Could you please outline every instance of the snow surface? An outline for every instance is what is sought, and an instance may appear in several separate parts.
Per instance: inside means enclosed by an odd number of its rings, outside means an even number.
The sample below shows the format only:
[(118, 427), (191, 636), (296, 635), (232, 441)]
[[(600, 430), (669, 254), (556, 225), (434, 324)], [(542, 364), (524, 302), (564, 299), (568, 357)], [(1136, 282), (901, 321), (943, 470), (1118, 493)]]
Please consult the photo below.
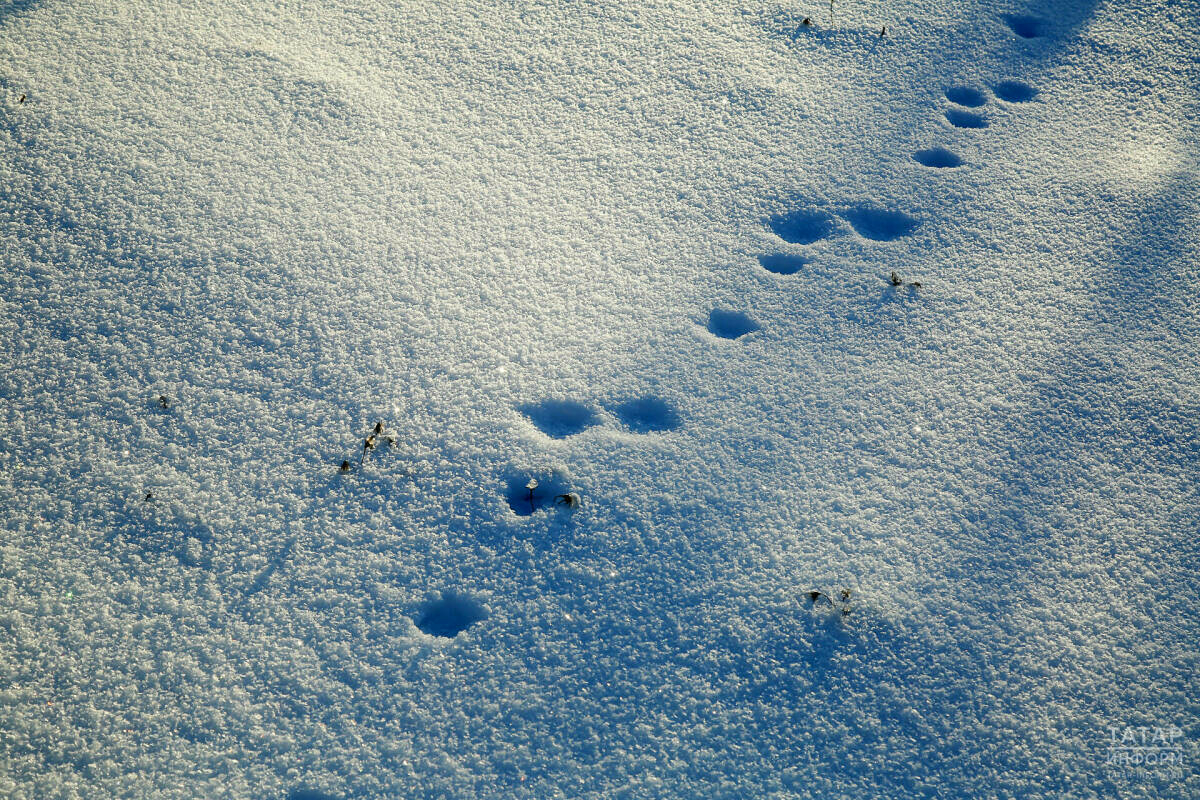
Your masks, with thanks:
[[(1184, 2), (837, 2), (833, 22), (823, 2), (266, 2), (7, 0), (0, 2), (0, 510), (0, 795), (6, 798), (881, 797), (1200, 797), (1198, 603), (1200, 136), (1200, 9)], [(1133, 726), (1180, 730), (1184, 763), (1129, 771), (1107, 763), (1112, 732)]]

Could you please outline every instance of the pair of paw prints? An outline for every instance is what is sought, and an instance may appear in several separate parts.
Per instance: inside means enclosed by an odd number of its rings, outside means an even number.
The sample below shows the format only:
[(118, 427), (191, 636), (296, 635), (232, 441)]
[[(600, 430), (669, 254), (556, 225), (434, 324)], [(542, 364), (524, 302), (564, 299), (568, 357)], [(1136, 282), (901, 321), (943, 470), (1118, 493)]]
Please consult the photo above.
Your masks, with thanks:
[[(845, 220), (856, 233), (864, 238), (876, 241), (891, 241), (911, 234), (920, 224), (919, 220), (903, 212), (870, 205), (859, 205), (842, 209), (835, 215), (826, 211), (802, 209), (772, 218), (768, 222), (772, 231), (784, 241), (793, 244), (808, 245), (833, 235), (838, 229), (837, 217)], [(797, 264), (794, 257), (767, 256), (760, 258), (764, 267), (772, 271), (785, 270), (797, 271), (802, 264)]]
[[(543, 433), (551, 438), (562, 439), (579, 433), (602, 422), (600, 414), (587, 405), (572, 400), (560, 399), (547, 399), (539, 402), (521, 405), (517, 408)], [(665, 400), (651, 395), (644, 395), (610, 405), (609, 410), (626, 429), (635, 433), (647, 433), (671, 431), (681, 426), (681, 419), (675, 407)]]

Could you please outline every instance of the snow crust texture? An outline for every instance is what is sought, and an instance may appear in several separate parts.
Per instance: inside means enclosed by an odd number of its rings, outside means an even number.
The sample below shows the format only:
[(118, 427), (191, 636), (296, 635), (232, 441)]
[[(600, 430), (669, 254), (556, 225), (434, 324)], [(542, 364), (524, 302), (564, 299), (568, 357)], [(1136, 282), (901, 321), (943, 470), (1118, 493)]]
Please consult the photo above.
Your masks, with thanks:
[(823, 4), (646, 0), (640, 2), (8, 0), (0, 11), (0, 798), (320, 799), (433, 798), (1197, 797), (1200, 352), (1199, 12), (1192, 2), (874, 2)]

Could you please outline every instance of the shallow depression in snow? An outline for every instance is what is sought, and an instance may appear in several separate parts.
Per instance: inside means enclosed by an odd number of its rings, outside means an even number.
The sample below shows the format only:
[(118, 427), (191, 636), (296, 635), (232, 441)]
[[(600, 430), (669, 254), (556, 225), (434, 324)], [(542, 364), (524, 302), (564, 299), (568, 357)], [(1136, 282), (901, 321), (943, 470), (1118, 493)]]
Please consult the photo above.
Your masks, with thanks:
[(809, 259), (803, 256), (785, 253), (770, 254), (757, 256), (759, 263), (766, 271), (781, 275), (792, 275), (800, 271), (809, 263)]
[(945, 117), (950, 124), (957, 128), (978, 129), (987, 127), (988, 123), (987, 119), (984, 115), (959, 109), (948, 109), (945, 113)]
[(879, 241), (892, 241), (912, 234), (920, 224), (919, 220), (903, 212), (867, 205), (851, 208), (843, 215), (858, 234), (868, 239)]
[(760, 325), (745, 313), (720, 309), (713, 309), (709, 315), (707, 326), (708, 331), (719, 338), (730, 339), (736, 339), (759, 330)]
[(1021, 103), (1028, 102), (1034, 99), (1039, 92), (1028, 84), (1017, 80), (1007, 80), (996, 84), (993, 88), (995, 95), (1003, 101), (1013, 103)]
[(957, 86), (946, 89), (945, 94), (948, 100), (958, 105), (966, 107), (978, 107), (984, 105), (987, 101), (986, 95), (980, 90), (973, 87), (965, 86)]
[(680, 426), (681, 422), (678, 412), (671, 404), (661, 398), (647, 395), (622, 402), (613, 407), (613, 412), (622, 423), (633, 432), (644, 433), (674, 430)]
[(942, 147), (935, 147), (917, 151), (913, 154), (913, 158), (922, 165), (933, 168), (948, 168), (959, 167), (962, 163), (962, 159), (950, 150)]
[(800, 210), (776, 217), (770, 219), (770, 228), (784, 241), (796, 244), (811, 244), (831, 235), (835, 227), (835, 221), (831, 215), (818, 211)]
[(587, 406), (576, 401), (560, 399), (548, 399), (536, 403), (526, 404), (519, 407), (520, 412), (528, 417), (541, 432), (553, 438), (563, 438), (580, 433), (598, 422), (595, 412)]
[(415, 624), (423, 633), (444, 638), (453, 638), (474, 624), (487, 618), (487, 613), (481, 605), (470, 597), (454, 592), (443, 592), (441, 596), (424, 604), (419, 611)]
[(1007, 15), (1003, 19), (1013, 33), (1022, 38), (1029, 39), (1035, 38), (1042, 35), (1042, 31), (1044, 27), (1044, 22), (1040, 18), (1028, 15)]

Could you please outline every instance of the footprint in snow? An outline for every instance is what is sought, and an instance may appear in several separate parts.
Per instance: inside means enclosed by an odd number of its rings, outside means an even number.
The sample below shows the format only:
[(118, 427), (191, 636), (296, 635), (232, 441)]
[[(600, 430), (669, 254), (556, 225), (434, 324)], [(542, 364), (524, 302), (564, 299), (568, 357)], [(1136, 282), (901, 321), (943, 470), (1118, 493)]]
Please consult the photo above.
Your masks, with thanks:
[(503, 479), (504, 486), (503, 495), (509, 507), (515, 515), (524, 517), (532, 515), (540, 511), (557, 508), (566, 509), (565, 498), (572, 494), (572, 486), (568, 476), (562, 470), (511, 470)]
[(518, 407), (519, 411), (527, 417), (541, 432), (550, 437), (559, 439), (580, 433), (598, 422), (595, 413), (585, 405), (571, 400), (555, 399), (547, 399), (537, 403), (526, 404)]
[(758, 260), (763, 269), (778, 275), (792, 275), (800, 271), (809, 263), (809, 259), (801, 256), (785, 253), (774, 253), (776, 254), (762, 255), (758, 256)]
[(486, 619), (488, 615), (486, 609), (478, 602), (468, 595), (448, 591), (422, 605), (417, 611), (415, 622), (417, 628), (427, 635), (452, 639), (472, 625)]
[(614, 414), (626, 428), (635, 433), (650, 433), (676, 430), (681, 424), (681, 419), (675, 408), (665, 400), (651, 395), (646, 395), (621, 402), (612, 408)]
[(769, 221), (769, 225), (773, 232), (786, 242), (794, 244), (812, 244), (831, 235), (835, 229), (835, 221), (832, 216), (822, 211), (800, 209), (789, 213), (773, 217)]
[(714, 309), (710, 312), (707, 324), (707, 330), (715, 336), (720, 338), (733, 340), (754, 332), (760, 330), (761, 326), (750, 317), (744, 313), (719, 309)]
[(952, 168), (960, 166), (963, 162), (960, 157), (948, 149), (941, 147), (936, 147), (917, 151), (913, 155), (914, 160), (926, 167), (935, 168)]
[(950, 124), (958, 128), (977, 129), (985, 128), (989, 124), (987, 118), (981, 114), (960, 109), (954, 108), (945, 111), (945, 117)]
[(954, 86), (946, 89), (944, 93), (947, 99), (951, 102), (964, 107), (974, 108), (982, 106), (987, 102), (986, 95), (980, 90), (976, 88), (968, 86)]
[(892, 241), (912, 234), (920, 224), (919, 220), (903, 212), (869, 205), (860, 205), (847, 210), (842, 215), (859, 235), (865, 238), (877, 241)]
[(1042, 19), (1028, 15), (1006, 15), (1002, 19), (1017, 36), (1027, 39), (1037, 38), (1044, 34), (1045, 24)]
[(1037, 89), (1021, 81), (1013, 80), (1006, 80), (994, 85), (993, 91), (997, 98), (1008, 103), (1023, 103), (1032, 101), (1038, 93)]

